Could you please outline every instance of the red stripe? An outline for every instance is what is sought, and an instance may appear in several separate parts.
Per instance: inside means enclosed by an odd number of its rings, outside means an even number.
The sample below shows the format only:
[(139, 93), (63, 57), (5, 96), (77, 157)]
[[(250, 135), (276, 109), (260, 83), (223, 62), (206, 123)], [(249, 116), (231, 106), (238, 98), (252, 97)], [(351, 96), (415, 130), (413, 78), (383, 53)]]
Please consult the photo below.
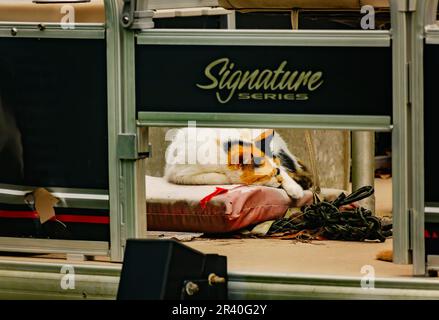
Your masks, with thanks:
[[(52, 219), (56, 219), (62, 222), (69, 223), (80, 223), (103, 224), (109, 224), (111, 219), (107, 216), (100, 216), (80, 215), (62, 214), (58, 214)], [(20, 218), (33, 219), (37, 219), (40, 217), (36, 211), (12, 211), (0, 210), (0, 218)]]
[(69, 223), (81, 223), (102, 224), (109, 224), (111, 219), (107, 216), (96, 216), (80, 215), (58, 214), (57, 214), (55, 218), (60, 221), (62, 222)]
[(34, 219), (38, 219), (39, 217), (38, 213), (35, 211), (12, 211), (0, 210), (0, 218), (21, 218)]

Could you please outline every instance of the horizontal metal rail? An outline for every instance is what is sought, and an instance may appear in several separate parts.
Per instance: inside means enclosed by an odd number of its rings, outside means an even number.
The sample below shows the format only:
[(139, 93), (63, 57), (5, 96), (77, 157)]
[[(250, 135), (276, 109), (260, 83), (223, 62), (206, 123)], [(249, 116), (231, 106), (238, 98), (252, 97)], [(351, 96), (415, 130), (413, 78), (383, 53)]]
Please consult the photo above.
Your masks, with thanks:
[(391, 41), (391, 35), (389, 31), (341, 30), (272, 30), (268, 31), (264, 30), (233, 30), (163, 29), (144, 30), (137, 34), (137, 44), (142, 45), (213, 45), (262, 46), (308, 46), (353, 47), (390, 47)]
[(439, 25), (435, 24), (433, 25), (429, 25), (425, 27), (425, 40), (427, 44), (439, 44)]
[[(78, 189), (72, 188), (45, 188), (54, 196), (61, 200), (61, 201), (56, 204), (56, 207), (69, 207), (78, 208), (101, 209), (109, 209), (109, 195), (107, 190)], [(0, 203), (13, 204), (24, 204), (24, 196), (37, 188), (34, 187), (18, 186), (14, 185), (0, 184)]]
[(0, 251), (9, 252), (45, 253), (74, 253), (93, 256), (105, 256), (109, 255), (109, 243), (105, 241), (93, 241), (71, 240), (44, 239), (28, 238), (5, 237), (0, 237)]
[(105, 25), (101, 23), (78, 23), (70, 25), (66, 24), (54, 23), (21, 22), (18, 23), (10, 22), (0, 22), (0, 37), (5, 37), (36, 38), (50, 38), (85, 39), (105, 39)]
[[(410, 299), (416, 298), (423, 299), (439, 299), (439, 282), (432, 278), (407, 278), (403, 277), (381, 278), (376, 278), (374, 282), (374, 289), (361, 289), (361, 277), (352, 277), (311, 274), (300, 274), (229, 272), (228, 277), (229, 299), (278, 299), (297, 298), (320, 299), (324, 298), (337, 299)], [(0, 260), (0, 297), (9, 298), (52, 297), (58, 299), (85, 299), (115, 299), (120, 278), (122, 264), (98, 263), (78, 263), (62, 261), (53, 262), (29, 261), (18, 261), (12, 258), (5, 258)], [(67, 263), (72, 266), (76, 275), (75, 290), (63, 290), (59, 284), (64, 274), (60, 272), (62, 267)], [(86, 297), (82, 294), (86, 292)]]
[(220, 127), (261, 128), (296, 128), (319, 129), (367, 130), (382, 131), (391, 131), (391, 117), (385, 116), (321, 115), (285, 114), (255, 114), (233, 113), (201, 113), (155, 112), (138, 112), (138, 126), (177, 127), (182, 127), (187, 126), (188, 121), (196, 121), (196, 125), (200, 127)]

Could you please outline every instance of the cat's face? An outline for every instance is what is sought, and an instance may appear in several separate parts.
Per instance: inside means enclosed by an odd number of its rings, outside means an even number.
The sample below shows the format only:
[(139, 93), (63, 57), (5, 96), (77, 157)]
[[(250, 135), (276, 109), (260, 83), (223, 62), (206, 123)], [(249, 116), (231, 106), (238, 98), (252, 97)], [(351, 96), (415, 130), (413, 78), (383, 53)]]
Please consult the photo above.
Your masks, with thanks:
[(273, 145), (274, 130), (270, 129), (263, 132), (253, 140), (242, 138), (240, 140), (230, 141), (223, 145), (228, 154), (228, 165), (231, 170), (240, 171), (240, 180), (246, 184), (262, 184), (277, 187), (281, 184), (282, 178), (280, 174), (281, 167), (285, 170), (290, 177), (294, 180), (305, 190), (309, 189), (313, 184), (312, 175), (300, 160), (294, 159), (287, 153)]

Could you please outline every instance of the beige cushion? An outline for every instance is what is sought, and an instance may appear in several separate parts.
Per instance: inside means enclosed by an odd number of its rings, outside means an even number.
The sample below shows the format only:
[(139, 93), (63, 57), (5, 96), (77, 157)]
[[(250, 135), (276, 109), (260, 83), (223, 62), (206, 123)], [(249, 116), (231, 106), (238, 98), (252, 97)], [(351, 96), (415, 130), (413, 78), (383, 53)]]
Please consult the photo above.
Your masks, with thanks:
[(0, 21), (21, 22), (46, 22), (61, 23), (62, 19), (67, 13), (61, 13), (62, 6), (70, 5), (74, 7), (75, 11), (75, 23), (105, 23), (105, 13), (103, 0), (92, 0), (88, 3), (68, 3), (40, 4), (32, 3), (32, 0), (28, 0), (23, 2), (19, 2), (12, 0), (2, 0), (0, 3)]
[(385, 8), (389, 7), (389, 0), (219, 0), (219, 4), (225, 8), (230, 9), (266, 9), (281, 10), (297, 8), (302, 9), (358, 9), (364, 5), (371, 5), (377, 8)]

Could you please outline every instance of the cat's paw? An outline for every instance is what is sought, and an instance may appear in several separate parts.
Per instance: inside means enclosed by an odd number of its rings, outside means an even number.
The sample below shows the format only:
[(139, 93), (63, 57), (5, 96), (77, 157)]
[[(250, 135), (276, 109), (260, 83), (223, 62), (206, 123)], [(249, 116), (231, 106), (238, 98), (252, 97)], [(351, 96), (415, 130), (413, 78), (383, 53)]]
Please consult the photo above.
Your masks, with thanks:
[(304, 191), (302, 187), (296, 183), (283, 183), (282, 187), (287, 193), (291, 198), (295, 199), (299, 199), (303, 198), (304, 194)]

